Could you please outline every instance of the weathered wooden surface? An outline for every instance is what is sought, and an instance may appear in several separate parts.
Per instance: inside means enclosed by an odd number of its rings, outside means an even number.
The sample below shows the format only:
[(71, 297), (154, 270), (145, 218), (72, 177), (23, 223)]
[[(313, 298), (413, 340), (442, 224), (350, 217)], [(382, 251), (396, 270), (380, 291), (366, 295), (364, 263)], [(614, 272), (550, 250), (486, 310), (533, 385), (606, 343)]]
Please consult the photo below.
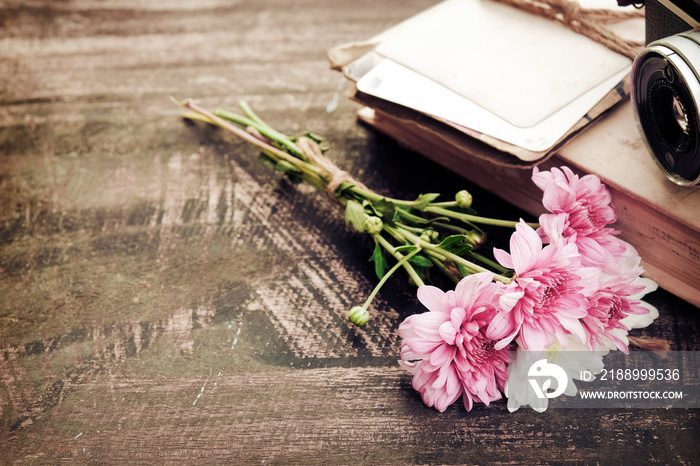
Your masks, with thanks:
[[(442, 414), (425, 407), (410, 387), (410, 376), (397, 367), (397, 323), (420, 308), (404, 278), (393, 280), (375, 302), (373, 320), (361, 331), (343, 320), (348, 307), (362, 302), (376, 282), (368, 259), (371, 242), (347, 230), (336, 206), (304, 187), (290, 185), (255, 160), (255, 151), (214, 129), (183, 123), (167, 96), (199, 98), (204, 105), (232, 108), (244, 98), (271, 124), (289, 133), (313, 130), (329, 138), (332, 159), (377, 190), (400, 197), (413, 197), (422, 192), (451, 193), (470, 185), (355, 122), (356, 106), (342, 97), (344, 79), (328, 69), (325, 52), (334, 45), (370, 36), (434, 3), (430, 1), (222, 1), (42, 1), (0, 4), (0, 463), (301, 463), (305, 464), (468, 463), (544, 464), (553, 462), (614, 463), (628, 459), (664, 463), (697, 463), (699, 412), (691, 410), (551, 410), (540, 415), (526, 409), (510, 415), (502, 402), (466, 413), (458, 402)], [(640, 333), (665, 338), (678, 350), (699, 350), (700, 311), (661, 290), (648, 297), (662, 312), (657, 323)], [(478, 210), (519, 213), (475, 189)], [(336, 98), (339, 107), (329, 114), (325, 109)]]

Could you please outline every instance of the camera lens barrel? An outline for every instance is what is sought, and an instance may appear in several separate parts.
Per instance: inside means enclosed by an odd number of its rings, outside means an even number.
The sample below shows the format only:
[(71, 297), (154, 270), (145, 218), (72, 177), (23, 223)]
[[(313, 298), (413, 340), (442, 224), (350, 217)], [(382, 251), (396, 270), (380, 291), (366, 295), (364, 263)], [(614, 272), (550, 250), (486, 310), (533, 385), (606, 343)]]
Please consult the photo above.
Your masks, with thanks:
[(648, 45), (645, 49), (634, 61), (631, 73), (631, 98), (638, 128), (653, 159), (670, 180), (679, 185), (688, 186), (700, 184), (700, 29), (663, 38)]

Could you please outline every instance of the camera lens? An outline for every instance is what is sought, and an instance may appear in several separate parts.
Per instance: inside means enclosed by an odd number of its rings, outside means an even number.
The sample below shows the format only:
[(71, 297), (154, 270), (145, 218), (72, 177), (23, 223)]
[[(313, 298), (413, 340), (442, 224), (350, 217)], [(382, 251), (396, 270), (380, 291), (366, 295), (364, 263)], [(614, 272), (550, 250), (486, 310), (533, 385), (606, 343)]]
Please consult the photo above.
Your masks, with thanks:
[(700, 123), (698, 112), (700, 97), (700, 85), (698, 69), (700, 69), (700, 30), (664, 38), (651, 44), (636, 58), (632, 68), (631, 92), (637, 123), (646, 145), (656, 163), (672, 181), (680, 185), (694, 185), (700, 183)]

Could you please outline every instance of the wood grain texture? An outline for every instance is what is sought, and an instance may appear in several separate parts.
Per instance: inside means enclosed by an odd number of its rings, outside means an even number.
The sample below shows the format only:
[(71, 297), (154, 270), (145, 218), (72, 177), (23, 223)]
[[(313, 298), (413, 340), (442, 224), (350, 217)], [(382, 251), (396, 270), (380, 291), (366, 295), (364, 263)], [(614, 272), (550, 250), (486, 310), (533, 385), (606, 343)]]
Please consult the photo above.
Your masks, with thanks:
[[(466, 413), (459, 402), (442, 414), (425, 407), (410, 385), (410, 375), (397, 367), (399, 321), (421, 309), (404, 277), (395, 277), (374, 302), (369, 326), (359, 330), (344, 320), (348, 307), (362, 302), (377, 282), (369, 259), (372, 241), (348, 230), (336, 205), (306, 187), (289, 184), (257, 161), (255, 151), (217, 130), (183, 122), (168, 96), (198, 98), (204, 106), (234, 108), (244, 98), (272, 125), (291, 134), (312, 130), (326, 137), (332, 148), (330, 156), (340, 166), (383, 194), (411, 198), (423, 192), (453, 193), (465, 187), (474, 193), (476, 210), (517, 217), (525, 214), (355, 121), (358, 106), (344, 97), (345, 80), (329, 69), (325, 51), (336, 45), (369, 37), (435, 3), (429, 0), (389, 1), (199, 1), (76, 0), (70, 1), (5, 1), (0, 8), (0, 237), (0, 464), (505, 464), (616, 463), (630, 458), (661, 464), (697, 464), (698, 411), (689, 410), (551, 410), (540, 415), (526, 409), (510, 415), (502, 401)], [(661, 290), (648, 297), (662, 314), (643, 334), (667, 339), (675, 350), (698, 351), (699, 310)], [(508, 239), (495, 231), (493, 243)], [(325, 110), (335, 100), (338, 106), (331, 114)]]

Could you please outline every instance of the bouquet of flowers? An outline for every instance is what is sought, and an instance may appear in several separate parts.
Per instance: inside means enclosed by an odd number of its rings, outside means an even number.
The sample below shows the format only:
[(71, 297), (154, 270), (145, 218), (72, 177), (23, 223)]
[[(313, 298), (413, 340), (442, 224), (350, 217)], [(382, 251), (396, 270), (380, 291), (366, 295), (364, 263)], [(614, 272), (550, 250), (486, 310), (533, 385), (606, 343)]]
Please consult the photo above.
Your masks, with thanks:
[[(628, 352), (630, 343), (663, 350), (663, 342), (628, 336), (629, 330), (646, 327), (658, 316), (658, 311), (640, 298), (657, 288), (654, 282), (641, 276), (640, 257), (632, 246), (617, 237), (617, 231), (609, 226), (617, 220), (609, 191), (594, 174), (581, 177), (565, 166), (547, 171), (533, 170), (532, 181), (543, 192), (542, 203), (547, 212), (534, 223), (480, 217), (471, 207), (472, 197), (467, 191), (459, 191), (451, 201), (438, 201), (439, 193), (424, 194), (413, 200), (398, 200), (379, 195), (352, 178), (325, 157), (321, 138), (311, 133), (293, 139), (271, 128), (245, 104), (241, 102), (242, 115), (223, 110), (208, 111), (191, 100), (176, 102), (184, 108), (184, 116), (219, 126), (261, 149), (261, 159), (294, 181), (309, 183), (345, 207), (346, 222), (374, 239), (375, 246), (371, 256), (379, 282), (365, 303), (349, 310), (348, 319), (359, 327), (368, 323), (370, 303), (392, 273), (403, 267), (418, 288), (417, 297), (428, 311), (407, 317), (398, 327), (401, 338), (400, 365), (413, 374), (412, 384), (427, 405), (443, 411), (461, 396), (468, 411), (475, 402), (487, 404), (506, 396), (511, 412), (527, 404), (539, 412), (547, 408), (547, 398), (536, 397), (527, 383), (527, 372), (540, 357), (554, 358), (567, 374), (566, 395), (576, 394), (575, 380), (583, 369), (597, 374), (603, 367), (602, 358), (610, 349)], [(484, 226), (512, 227), (509, 250), (494, 249), (492, 259), (476, 251), (485, 238)], [(455, 283), (454, 289), (446, 292), (433, 285), (426, 285), (431, 270), (437, 270)]]

